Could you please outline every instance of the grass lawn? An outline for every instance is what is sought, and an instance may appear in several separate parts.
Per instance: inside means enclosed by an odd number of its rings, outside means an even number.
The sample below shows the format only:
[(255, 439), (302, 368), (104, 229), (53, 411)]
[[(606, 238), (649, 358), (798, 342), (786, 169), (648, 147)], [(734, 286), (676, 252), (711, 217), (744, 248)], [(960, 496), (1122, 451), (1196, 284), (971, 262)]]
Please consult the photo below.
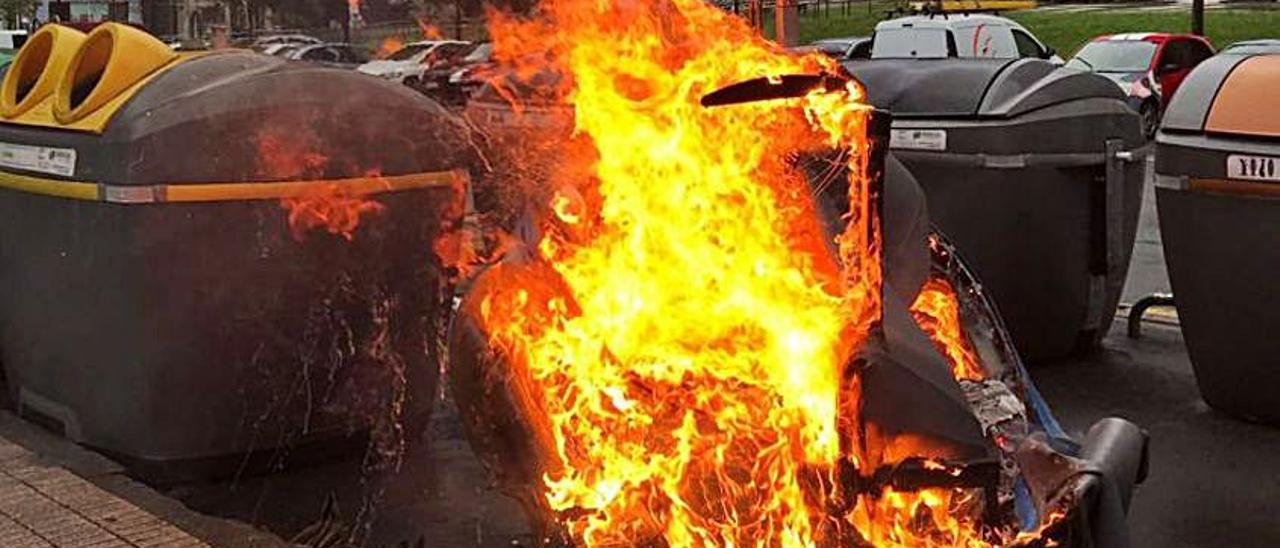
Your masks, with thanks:
[[(1075, 12), (1045, 12), (1035, 11), (1009, 12), (1003, 15), (1018, 21), (1029, 29), (1038, 37), (1066, 57), (1092, 36), (1110, 33), (1151, 31), (1186, 32), (1190, 28), (1190, 8), (1153, 11), (1118, 10)], [(1256, 38), (1280, 38), (1280, 9), (1212, 9), (1206, 11), (1206, 34), (1218, 49), (1235, 41)], [(875, 3), (869, 14), (865, 4), (849, 7), (846, 13), (834, 8), (825, 16), (821, 9), (801, 16), (801, 39), (803, 43), (826, 37), (870, 35), (875, 23), (882, 19), (890, 4)]]

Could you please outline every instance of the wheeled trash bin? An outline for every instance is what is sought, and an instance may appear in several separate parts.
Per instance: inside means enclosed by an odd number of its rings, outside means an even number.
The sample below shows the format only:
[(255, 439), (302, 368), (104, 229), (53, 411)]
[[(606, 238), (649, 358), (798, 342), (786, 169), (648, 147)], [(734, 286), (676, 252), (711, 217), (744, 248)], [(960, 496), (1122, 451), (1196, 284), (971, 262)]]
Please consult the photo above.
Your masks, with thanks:
[(1034, 59), (974, 60), (887, 59), (848, 63), (845, 68), (866, 85), (869, 102), (894, 114), (891, 151), (916, 176), (927, 196), (933, 223), (959, 247), (997, 303), (1021, 355), (1030, 362), (1056, 359), (1095, 345), (1108, 330), (1124, 284), (1136, 230), (1142, 194), (1145, 146), (1139, 116), (1127, 107), (1117, 86), (1103, 77)]
[(1280, 261), (1280, 114), (1273, 109), (1275, 91), (1280, 85), (1280, 54), (1262, 55), (1220, 55), (1207, 60), (1190, 74), (1169, 106), (1156, 144), (1157, 202), (1164, 252), (1182, 331), (1201, 394), (1210, 405), (1231, 414), (1280, 424), (1280, 368), (1276, 367), (1280, 354), (1280, 284), (1275, 283)]
[(440, 255), (444, 235), (460, 222), (466, 188), (467, 139), (460, 122), (434, 103), (405, 88), (346, 72), (242, 52), (179, 55), (141, 31), (108, 22), (87, 35), (52, 24), (33, 35), (9, 69), (0, 93), (0, 353), (10, 393), (24, 416), (47, 423), (71, 438), (145, 470), (354, 434), (409, 436), (426, 418), (438, 378), (436, 334), (445, 325), (451, 291)]

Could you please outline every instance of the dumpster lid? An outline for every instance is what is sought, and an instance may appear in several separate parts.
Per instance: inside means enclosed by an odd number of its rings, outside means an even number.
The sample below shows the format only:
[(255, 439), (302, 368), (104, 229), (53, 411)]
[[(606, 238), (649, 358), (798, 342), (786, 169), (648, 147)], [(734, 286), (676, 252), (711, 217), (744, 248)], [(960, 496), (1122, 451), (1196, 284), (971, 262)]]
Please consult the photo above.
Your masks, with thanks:
[(1181, 85), (1166, 111), (1162, 125), (1164, 131), (1195, 133), (1208, 132), (1267, 137), (1280, 137), (1280, 120), (1273, 116), (1264, 115), (1258, 110), (1269, 104), (1273, 89), (1280, 85), (1280, 54), (1274, 53), (1253, 55), (1221, 54), (1204, 61), (1191, 72)]
[(1026, 58), (1022, 59), (943, 59), (939, 60), (893, 59), (848, 62), (843, 68), (866, 85), (869, 102), (875, 107), (891, 111), (896, 118), (964, 117), (1012, 117), (1040, 108), (1075, 99), (1100, 96), (1122, 99), (1123, 95), (1117, 86), (1105, 78), (1088, 72), (1058, 67), (1044, 60)]
[(1280, 136), (1280, 118), (1264, 111), (1273, 101), (1275, 91), (1280, 85), (1280, 54), (1269, 54), (1249, 57), (1238, 63), (1222, 83), (1209, 109), (1205, 124), (1204, 131), (1273, 137)]
[(895, 117), (961, 116), (975, 116), (990, 81), (1012, 61), (1007, 59), (992, 60), (982, 59), (884, 59), (845, 63), (844, 69), (866, 86), (868, 102), (874, 106), (892, 112)]

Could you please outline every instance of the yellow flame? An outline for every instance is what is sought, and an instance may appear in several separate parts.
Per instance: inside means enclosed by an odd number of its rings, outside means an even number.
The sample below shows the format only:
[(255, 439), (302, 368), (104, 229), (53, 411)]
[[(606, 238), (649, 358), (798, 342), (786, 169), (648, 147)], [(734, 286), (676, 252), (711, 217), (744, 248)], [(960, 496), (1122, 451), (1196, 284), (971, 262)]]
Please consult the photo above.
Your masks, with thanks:
[[(544, 474), (545, 502), (576, 542), (591, 546), (627, 546), (660, 541), (672, 546), (817, 546), (856, 536), (884, 545), (928, 545), (938, 537), (963, 546), (978, 538), (969, 523), (951, 515), (951, 492), (889, 493), (846, 513), (833, 507), (837, 465), (851, 461), (849, 415), (858, 396), (843, 369), (879, 310), (879, 260), (866, 177), (866, 107), (860, 87), (812, 91), (803, 97), (708, 109), (698, 103), (703, 95), (731, 83), (766, 76), (839, 70), (821, 55), (787, 56), (736, 19), (700, 0), (549, 0), (531, 20), (490, 13), (496, 57), (522, 75), (546, 69), (561, 74), (562, 104), (571, 105), (575, 138), (590, 141), (590, 153), (568, 156), (552, 176), (544, 235), (534, 248), (564, 282), (568, 294), (547, 300), (509, 291), (518, 302), (482, 303), (482, 322), (496, 344), (528, 368), (548, 420), (556, 464)], [(803, 173), (793, 164), (797, 154), (834, 148), (849, 150), (850, 216), (848, 229), (834, 243), (823, 236)], [(916, 527), (921, 512), (931, 517), (927, 531)]]

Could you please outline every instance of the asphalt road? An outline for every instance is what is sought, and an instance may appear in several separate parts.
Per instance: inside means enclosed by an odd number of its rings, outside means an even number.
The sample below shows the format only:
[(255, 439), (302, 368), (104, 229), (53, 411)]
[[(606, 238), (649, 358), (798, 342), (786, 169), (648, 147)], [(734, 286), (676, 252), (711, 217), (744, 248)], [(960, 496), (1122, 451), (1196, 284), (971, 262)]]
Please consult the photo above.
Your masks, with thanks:
[(1170, 293), (1169, 279), (1165, 267), (1153, 186), (1153, 170), (1154, 162), (1148, 156), (1147, 171), (1138, 231), (1136, 237), (1129, 272), (1121, 299), (1122, 303), (1130, 304), (1145, 295), (1157, 292)]
[[(1151, 478), (1135, 495), (1129, 521), (1135, 547), (1227, 546), (1236, 547), (1280, 547), (1280, 429), (1245, 423), (1211, 411), (1200, 399), (1177, 325), (1148, 324), (1143, 339), (1127, 339), (1123, 321), (1117, 321), (1102, 350), (1092, 356), (1034, 368), (1031, 374), (1066, 428), (1081, 436), (1094, 420), (1113, 415), (1128, 418), (1149, 430), (1151, 438)], [(368, 478), (353, 459), (323, 466), (300, 467), (269, 476), (238, 479), (233, 482), (172, 486), (165, 491), (197, 511), (249, 522), (289, 539), (320, 519), (326, 499), (334, 500), (343, 534), (355, 523), (367, 530), (371, 546), (389, 546), (421, 540), (425, 547), (506, 546), (529, 539), (519, 507), (492, 489), (464, 439), (451, 403), (443, 398), (425, 444), (412, 448), (400, 473)], [(1122, 301), (1128, 302), (1153, 291), (1168, 291), (1152, 189), (1148, 179), (1134, 257)], [(371, 498), (377, 498), (377, 512), (364, 511)]]
[[(1122, 416), (1147, 429), (1151, 437), (1150, 477), (1134, 496), (1129, 518), (1134, 547), (1280, 547), (1280, 428), (1247, 423), (1213, 411), (1200, 399), (1179, 329), (1148, 322), (1141, 339), (1128, 339), (1123, 321), (1117, 321), (1098, 355), (1031, 369), (1036, 383), (1066, 428), (1081, 436), (1093, 421), (1106, 416)], [(1122, 302), (1129, 302), (1152, 291), (1169, 292), (1151, 183), (1148, 177), (1139, 232)]]

